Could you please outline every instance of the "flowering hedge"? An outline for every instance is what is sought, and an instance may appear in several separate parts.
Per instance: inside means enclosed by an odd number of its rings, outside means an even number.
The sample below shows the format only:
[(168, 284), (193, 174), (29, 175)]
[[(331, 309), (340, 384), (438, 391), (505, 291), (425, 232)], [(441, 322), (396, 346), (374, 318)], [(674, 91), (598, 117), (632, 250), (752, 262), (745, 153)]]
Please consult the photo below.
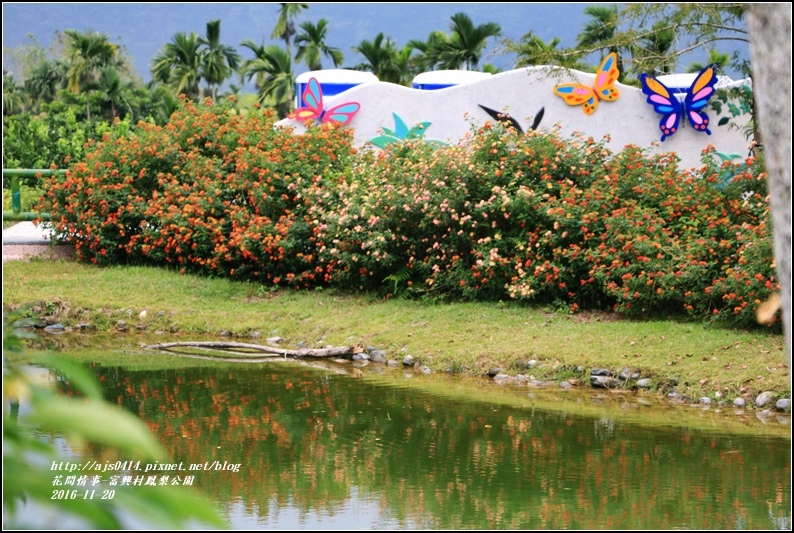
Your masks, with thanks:
[(258, 111), (243, 115), (224, 107), (197, 106), (186, 101), (164, 128), (150, 124), (115, 128), (87, 150), (87, 160), (75, 164), (65, 177), (53, 178), (41, 209), (57, 215), (52, 221), (59, 236), (75, 243), (79, 258), (99, 264), (142, 263), (173, 266), (188, 271), (304, 288), (327, 286), (383, 293), (461, 299), (509, 299), (547, 303), (573, 311), (586, 308), (613, 309), (629, 315), (684, 312), (745, 327), (755, 323), (754, 310), (778, 288), (773, 261), (765, 174), (758, 160), (719, 166), (707, 152), (698, 171), (679, 172), (673, 155), (649, 155), (635, 146), (613, 154), (602, 141), (577, 137), (562, 139), (557, 131), (522, 135), (488, 123), (457, 145), (436, 148), (417, 140), (391, 144), (384, 151), (353, 150), (348, 130), (314, 126), (300, 137), (274, 125), (274, 115)]

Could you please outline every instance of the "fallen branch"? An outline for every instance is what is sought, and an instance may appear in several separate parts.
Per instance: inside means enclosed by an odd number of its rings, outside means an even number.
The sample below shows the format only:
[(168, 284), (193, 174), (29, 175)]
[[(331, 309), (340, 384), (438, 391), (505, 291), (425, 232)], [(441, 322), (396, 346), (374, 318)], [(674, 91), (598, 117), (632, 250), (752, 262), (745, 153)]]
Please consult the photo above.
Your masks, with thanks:
[(248, 354), (238, 351), (245, 350), (252, 352), (249, 356), (263, 357), (323, 358), (328, 358), (348, 356), (363, 352), (363, 345), (310, 349), (287, 349), (255, 344), (227, 342), (204, 341), (206, 342), (178, 342), (162, 343), (144, 346), (143, 349), (169, 351), (173, 348), (191, 348), (224, 350), (239, 350), (230, 353), (237, 355), (247, 356)]
[[(234, 357), (223, 357), (176, 352), (168, 352), (176, 357), (182, 357), (190, 359), (243, 363), (266, 363), (284, 361), (281, 356), (271, 355), (258, 355), (250, 354), (246, 357), (242, 358)], [(302, 360), (290, 361), (292, 363), (320, 369), (343, 375), (347, 375), (358, 378), (363, 376), (362, 370), (345, 364), (323, 359), (319, 359), (315, 361), (304, 361)]]

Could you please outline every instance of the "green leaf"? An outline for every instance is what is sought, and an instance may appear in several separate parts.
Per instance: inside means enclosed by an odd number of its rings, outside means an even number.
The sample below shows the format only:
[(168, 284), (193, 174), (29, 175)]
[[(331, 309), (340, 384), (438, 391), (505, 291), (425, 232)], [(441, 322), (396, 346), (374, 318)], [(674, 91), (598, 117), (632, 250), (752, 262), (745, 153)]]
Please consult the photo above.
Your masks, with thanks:
[[(108, 503), (82, 499), (85, 489), (76, 489), (78, 496), (74, 499), (51, 499), (53, 488), (54, 474), (48, 469), (34, 468), (23, 461), (4, 461), (4, 502), (11, 512), (11, 521), (17, 500), (32, 499), (46, 506), (51, 505), (85, 518), (95, 527), (103, 529), (120, 529), (121, 525), (117, 517), (112, 511), (112, 507)], [(64, 489), (75, 490), (72, 486)]]
[(719, 126), (723, 126), (729, 122), (729, 117), (723, 117), (719, 120), (718, 125)]
[(38, 363), (63, 375), (79, 390), (88, 397), (98, 399), (102, 399), (101, 388), (92, 374), (80, 364), (68, 359), (51, 355), (42, 355), (37, 358)]
[(212, 505), (187, 487), (179, 486), (165, 486), (156, 488), (138, 487), (139, 490), (130, 490), (116, 493), (116, 500), (126, 508), (134, 512), (139, 516), (144, 516), (161, 526), (168, 529), (180, 529), (185, 527), (190, 520), (198, 520), (210, 525), (225, 528), (229, 527), (225, 520)]
[(91, 399), (87, 401), (68, 398), (58, 398), (43, 401), (37, 407), (37, 412), (30, 418), (43, 425), (64, 433), (68, 437), (82, 439), (112, 446), (143, 458), (161, 459), (165, 457), (164, 451), (161, 446), (152, 436), (141, 420), (129, 412), (99, 400)]

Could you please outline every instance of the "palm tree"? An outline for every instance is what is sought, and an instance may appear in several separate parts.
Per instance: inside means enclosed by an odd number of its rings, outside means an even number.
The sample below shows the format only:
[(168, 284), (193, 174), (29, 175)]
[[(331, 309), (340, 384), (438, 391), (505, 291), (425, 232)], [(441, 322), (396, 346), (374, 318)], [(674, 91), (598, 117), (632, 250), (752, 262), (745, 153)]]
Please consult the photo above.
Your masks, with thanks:
[[(606, 6), (590, 5), (585, 8), (584, 13), (593, 18), (584, 27), (577, 37), (577, 47), (588, 52), (594, 49), (607, 49), (607, 53), (616, 53), (618, 58), (617, 64), (620, 74), (619, 78), (622, 82), (625, 75), (620, 49), (614, 42), (618, 28), (618, 6), (613, 4), (612, 6)], [(602, 59), (606, 54), (602, 53)]]
[[(267, 74), (264, 70), (253, 64), (258, 60), (261, 60), (266, 54), (266, 46), (263, 44), (259, 45), (249, 39), (241, 41), (240, 46), (249, 48), (254, 54), (254, 58), (245, 60), (240, 67), (240, 72), (244, 78), (247, 74), (249, 80), (254, 78), (256, 87), (259, 88), (264, 84)], [(253, 67), (254, 73), (252, 74), (251, 72)]]
[(451, 69), (457, 69), (464, 65), (467, 71), (477, 67), (488, 38), (501, 35), (501, 27), (498, 23), (489, 22), (475, 27), (471, 19), (467, 14), (461, 12), (452, 15), (451, 35), (448, 41), (439, 44), (440, 51), (438, 55), (442, 68)]
[(363, 40), (358, 45), (353, 47), (354, 51), (364, 56), (367, 62), (359, 64), (355, 68), (356, 70), (369, 71), (376, 75), (380, 81), (395, 83), (400, 84), (405, 77), (404, 73), (401, 69), (398, 59), (399, 52), (391, 38), (387, 37), (381, 32), (377, 35), (373, 41)]
[(155, 56), (152, 61), (152, 73), (155, 81), (166, 84), (176, 93), (185, 94), (192, 98), (197, 98), (199, 94), (199, 84), (202, 74), (203, 54), (201, 48), (200, 36), (194, 32), (187, 34), (179, 31)]
[(202, 77), (207, 81), (209, 93), (214, 102), (216, 98), (217, 86), (229, 78), (238, 67), (240, 62), (240, 56), (233, 47), (220, 43), (220, 20), (216, 20), (206, 23), (206, 37), (200, 37), (198, 41), (200, 45), (207, 47), (203, 50), (201, 66)]
[(7, 116), (21, 113), (24, 111), (26, 102), (25, 93), (23, 86), (16, 83), (12, 74), (4, 69), (3, 72), (3, 116)]
[(730, 54), (717, 52), (716, 49), (710, 49), (708, 52), (707, 64), (703, 64), (699, 62), (692, 62), (686, 69), (686, 73), (698, 73), (709, 65), (716, 65), (719, 70), (724, 70), (730, 63)]
[(415, 39), (409, 41), (408, 46), (410, 46), (415, 50), (419, 51), (419, 54), (414, 56), (412, 61), (418, 71), (426, 71), (435, 69), (439, 63), (439, 57), (440, 50), (449, 42), (449, 38), (443, 31), (435, 30), (429, 34), (427, 41), (423, 41)]
[(666, 21), (659, 21), (653, 25), (652, 32), (641, 40), (634, 50), (635, 70), (639, 70), (643, 72), (658, 72), (662, 74), (669, 74), (674, 66), (674, 62), (669, 56), (675, 40), (675, 32)]
[(295, 96), (294, 75), (292, 69), (291, 58), (287, 51), (277, 45), (263, 46), (258, 46), (248, 41), (243, 41), (240, 45), (250, 47), (258, 56), (253, 59), (247, 60), (243, 65), (242, 69), (249, 80), (256, 79), (258, 90), (258, 101), (262, 104), (270, 103), (276, 110), (279, 118), (285, 118), (291, 111)]
[(296, 37), (295, 42), (298, 47), (297, 53), (295, 57), (296, 61), (304, 60), (310, 70), (322, 70), (321, 60), (322, 56), (329, 57), (336, 68), (343, 63), (344, 58), (343, 53), (340, 49), (329, 47), (325, 42), (328, 30), (327, 21), (321, 18), (316, 25), (308, 21), (301, 24), (300, 28), (304, 31)]
[[(67, 73), (68, 88), (72, 93), (85, 92), (90, 92), (89, 86), (96, 81), (99, 71), (106, 66), (117, 64), (117, 49), (115, 45), (110, 43), (107, 35), (92, 32), (84, 33), (73, 30), (66, 30), (64, 33), (66, 41), (66, 51), (71, 63)], [(87, 116), (90, 120), (89, 98), (86, 97)]]
[(69, 67), (67, 63), (61, 60), (56, 59), (51, 61), (45, 60), (34, 67), (30, 75), (24, 82), (25, 91), (30, 99), (34, 108), (43, 103), (48, 103), (53, 101), (59, 91), (66, 88), (67, 84), (67, 74)]
[(108, 66), (101, 71), (98, 79), (92, 87), (98, 91), (101, 96), (101, 103), (103, 110), (107, 112), (111, 120), (116, 118), (119, 107), (123, 107), (129, 115), (133, 115), (133, 106), (132, 101), (134, 85), (132, 82), (123, 80), (118, 71), (115, 67)]
[(305, 3), (280, 3), (279, 15), (274, 29), (271, 35), (271, 38), (283, 39), (285, 41), (287, 53), (291, 56), (290, 39), (296, 32), (293, 20), (296, 17), (305, 9), (309, 9), (309, 4)]

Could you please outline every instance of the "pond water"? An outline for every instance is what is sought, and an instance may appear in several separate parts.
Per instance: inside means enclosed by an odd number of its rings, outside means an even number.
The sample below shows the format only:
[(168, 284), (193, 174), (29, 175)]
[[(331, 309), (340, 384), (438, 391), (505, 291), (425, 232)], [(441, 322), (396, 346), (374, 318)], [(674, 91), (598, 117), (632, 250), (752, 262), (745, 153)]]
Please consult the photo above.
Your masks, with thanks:
[[(90, 365), (103, 387), (105, 398), (140, 416), (166, 448), (174, 463), (209, 465), (209, 470), (194, 471), (194, 484), (216, 503), (236, 529), (791, 529), (791, 443), (789, 431), (725, 431), (705, 417), (702, 429), (668, 424), (682, 411), (643, 406), (631, 397), (621, 398), (617, 409), (600, 409), (598, 396), (557, 392), (540, 400), (527, 388), (508, 390), (483, 380), (467, 386), (446, 376), (423, 376), (382, 369), (356, 376), (288, 363), (270, 364), (218, 364), (156, 370)], [(101, 459), (101, 450), (82, 449), (81, 454)], [(601, 401), (616, 404), (611, 397)]]

